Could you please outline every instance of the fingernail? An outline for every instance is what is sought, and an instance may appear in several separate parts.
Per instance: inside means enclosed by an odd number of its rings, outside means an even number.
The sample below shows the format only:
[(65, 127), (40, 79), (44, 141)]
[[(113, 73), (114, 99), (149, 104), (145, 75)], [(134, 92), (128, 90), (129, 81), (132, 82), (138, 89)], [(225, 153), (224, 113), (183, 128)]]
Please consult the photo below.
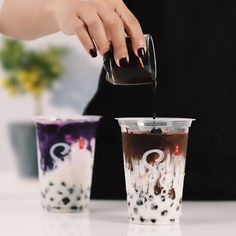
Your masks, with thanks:
[(122, 57), (119, 61), (120, 68), (121, 67), (127, 67), (128, 66), (128, 62), (126, 57)]
[(95, 58), (97, 56), (97, 52), (95, 48), (93, 48), (89, 50), (89, 52), (91, 56), (91, 57)]
[(144, 58), (145, 54), (145, 51), (143, 47), (142, 47), (137, 50), (138, 54), (139, 57)]

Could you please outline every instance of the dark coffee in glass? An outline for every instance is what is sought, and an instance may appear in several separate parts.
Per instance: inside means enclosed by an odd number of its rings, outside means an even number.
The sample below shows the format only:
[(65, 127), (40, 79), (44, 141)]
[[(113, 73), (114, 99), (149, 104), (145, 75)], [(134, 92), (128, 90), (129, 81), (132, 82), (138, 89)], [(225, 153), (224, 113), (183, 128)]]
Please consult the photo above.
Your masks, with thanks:
[(126, 42), (129, 55), (129, 62), (127, 67), (120, 67), (117, 65), (113, 56), (113, 52), (112, 43), (110, 49), (104, 56), (103, 60), (105, 69), (107, 73), (106, 80), (110, 83), (116, 85), (134, 85), (153, 84), (156, 77), (156, 60), (153, 40), (150, 34), (144, 35), (146, 42), (146, 52), (143, 58), (136, 56), (133, 50), (130, 37), (126, 37)]

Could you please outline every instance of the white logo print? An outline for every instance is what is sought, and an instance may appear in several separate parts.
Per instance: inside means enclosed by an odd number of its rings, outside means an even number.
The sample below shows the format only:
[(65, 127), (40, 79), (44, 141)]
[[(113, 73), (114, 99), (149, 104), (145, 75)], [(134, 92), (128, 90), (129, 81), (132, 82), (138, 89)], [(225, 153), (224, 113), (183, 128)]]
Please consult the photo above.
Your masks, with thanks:
[(164, 158), (164, 152), (162, 150), (158, 149), (153, 149), (144, 153), (142, 159), (144, 165), (149, 171), (149, 181), (152, 182), (156, 181), (160, 176), (160, 173), (157, 168), (155, 168), (150, 164), (147, 162), (147, 158), (151, 153), (155, 153), (159, 154), (159, 156), (156, 160), (155, 158), (155, 166), (159, 166), (159, 165)]
[(69, 157), (70, 147), (67, 143), (64, 143), (60, 142), (62, 143), (57, 143), (53, 145), (50, 149), (50, 155), (52, 159), (56, 162), (61, 161), (61, 157), (60, 159), (55, 153), (56, 148), (61, 147), (65, 150), (62, 150), (60, 154), (63, 155), (64, 159), (65, 158)]

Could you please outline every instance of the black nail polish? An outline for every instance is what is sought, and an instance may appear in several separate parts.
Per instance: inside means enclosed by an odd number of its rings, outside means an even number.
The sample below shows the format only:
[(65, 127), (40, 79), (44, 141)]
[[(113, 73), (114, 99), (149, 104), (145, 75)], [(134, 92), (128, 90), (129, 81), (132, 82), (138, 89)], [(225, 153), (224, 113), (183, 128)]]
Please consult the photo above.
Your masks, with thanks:
[(127, 67), (128, 66), (128, 62), (126, 57), (122, 57), (119, 61), (120, 67)]
[(145, 54), (145, 51), (143, 47), (139, 48), (137, 52), (138, 52), (138, 56), (142, 58), (144, 58)]
[(97, 56), (97, 52), (95, 48), (89, 50), (90, 55), (94, 58)]

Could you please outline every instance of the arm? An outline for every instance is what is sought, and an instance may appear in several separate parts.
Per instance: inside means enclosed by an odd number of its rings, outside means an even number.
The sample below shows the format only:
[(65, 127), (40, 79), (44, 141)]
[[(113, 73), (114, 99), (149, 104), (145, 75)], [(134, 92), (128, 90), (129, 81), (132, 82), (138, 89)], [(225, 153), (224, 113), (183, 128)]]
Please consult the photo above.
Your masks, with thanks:
[(140, 24), (136, 18), (127, 7), (122, 0), (5, 0), (0, 13), (0, 32), (13, 37), (23, 39), (33, 39), (59, 31), (61, 31), (68, 35), (75, 34), (92, 57), (96, 57), (98, 50), (102, 55), (109, 50), (109, 39), (113, 43), (114, 55), (117, 65), (123, 64), (123, 67), (127, 65), (129, 58), (125, 39), (126, 31), (131, 38), (133, 49), (137, 56), (143, 56), (145, 52), (145, 41)]
[(52, 0), (5, 0), (2, 6), (0, 13), (0, 32), (6, 35), (17, 38), (27, 40), (31, 40), (46, 35), (54, 33), (60, 30), (52, 13), (48, 8), (48, 3)]

